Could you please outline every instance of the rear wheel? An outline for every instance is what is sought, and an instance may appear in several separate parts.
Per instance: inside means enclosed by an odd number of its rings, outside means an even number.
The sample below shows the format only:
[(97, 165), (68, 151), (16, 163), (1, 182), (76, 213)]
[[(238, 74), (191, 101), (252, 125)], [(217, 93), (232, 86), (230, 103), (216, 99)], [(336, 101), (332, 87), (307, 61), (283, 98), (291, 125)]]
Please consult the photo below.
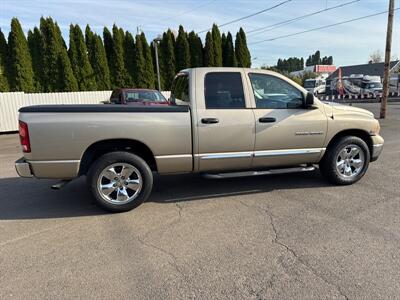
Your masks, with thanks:
[(360, 138), (352, 136), (347, 136), (336, 141), (333, 145), (328, 148), (326, 153), (320, 164), (320, 170), (323, 176), (327, 178), (331, 182), (335, 184), (344, 185), (353, 184), (362, 178), (368, 169), (370, 158), (370, 152), (366, 143)]
[(128, 211), (138, 206), (148, 198), (151, 192), (153, 181), (152, 173), (149, 167), (145, 161), (139, 157), (131, 153), (125, 152), (112, 152), (104, 155), (97, 159), (89, 171), (88, 176), (88, 182), (92, 193), (98, 204), (106, 210), (114, 212), (119, 212)]

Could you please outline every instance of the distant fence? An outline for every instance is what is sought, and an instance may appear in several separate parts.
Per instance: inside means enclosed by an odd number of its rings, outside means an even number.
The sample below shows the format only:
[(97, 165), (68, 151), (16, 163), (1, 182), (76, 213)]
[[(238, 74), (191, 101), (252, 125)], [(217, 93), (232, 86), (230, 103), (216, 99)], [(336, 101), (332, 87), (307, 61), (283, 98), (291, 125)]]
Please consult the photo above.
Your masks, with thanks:
[[(111, 91), (86, 91), (84, 92), (74, 92), (52, 93), (26, 93), (20, 92), (4, 93), (0, 93), (0, 132), (9, 132), (18, 130), (18, 112), (19, 108), (32, 105), (55, 104), (97, 104), (110, 99)], [(168, 99), (170, 95), (170, 92), (166, 91), (161, 93)]]
[[(355, 94), (333, 95), (320, 95), (316, 96), (321, 100), (324, 101), (345, 102), (355, 102), (353, 103), (362, 102), (381, 102), (382, 94), (380, 93), (376, 95), (368, 94)], [(400, 93), (398, 92), (390, 92), (388, 95), (389, 102), (392, 99), (396, 99), (396, 100), (400, 97)]]

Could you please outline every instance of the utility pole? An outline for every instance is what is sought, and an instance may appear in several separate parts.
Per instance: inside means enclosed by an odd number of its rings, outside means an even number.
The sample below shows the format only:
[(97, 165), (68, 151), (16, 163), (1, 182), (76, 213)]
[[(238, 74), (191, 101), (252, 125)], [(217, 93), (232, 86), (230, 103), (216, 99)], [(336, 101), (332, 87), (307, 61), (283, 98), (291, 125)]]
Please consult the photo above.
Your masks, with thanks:
[(157, 73), (158, 89), (161, 93), (160, 75), (159, 61), (158, 54), (158, 42), (162, 41), (161, 40), (161, 36), (159, 35), (153, 40), (153, 44), (155, 51), (156, 67)]
[(380, 118), (383, 119), (386, 117), (387, 104), (387, 100), (389, 92), (390, 68), (391, 51), (392, 37), (393, 22), (394, 12), (394, 4), (395, 0), (389, 0), (388, 22), (387, 27), (386, 45), (385, 56), (384, 71), (383, 90), (380, 113)]

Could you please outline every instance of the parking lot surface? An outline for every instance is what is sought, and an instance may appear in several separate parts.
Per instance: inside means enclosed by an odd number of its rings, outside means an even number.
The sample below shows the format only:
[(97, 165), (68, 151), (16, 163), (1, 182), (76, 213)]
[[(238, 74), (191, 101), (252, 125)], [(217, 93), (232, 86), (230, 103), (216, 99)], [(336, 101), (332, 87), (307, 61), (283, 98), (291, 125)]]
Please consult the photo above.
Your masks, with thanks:
[[(379, 160), (371, 165), (365, 177), (356, 185), (339, 187), (330, 185), (321, 178), (318, 171), (308, 173), (215, 180), (206, 179), (196, 175), (157, 177), (150, 200), (131, 212), (120, 214), (107, 214), (95, 206), (82, 178), (72, 182), (59, 191), (50, 190), (50, 185), (57, 181), (18, 178), (13, 165), (14, 161), (21, 156), (17, 135), (1, 135), (0, 141), (0, 299), (46, 299), (73, 298), (92, 299), (96, 298), (119, 299), (212, 299), (398, 299), (400, 292), (400, 103), (390, 103), (388, 108), (389, 118), (381, 121), (381, 132), (385, 140), (384, 151)], [(359, 106), (378, 113), (378, 104), (363, 104)]]

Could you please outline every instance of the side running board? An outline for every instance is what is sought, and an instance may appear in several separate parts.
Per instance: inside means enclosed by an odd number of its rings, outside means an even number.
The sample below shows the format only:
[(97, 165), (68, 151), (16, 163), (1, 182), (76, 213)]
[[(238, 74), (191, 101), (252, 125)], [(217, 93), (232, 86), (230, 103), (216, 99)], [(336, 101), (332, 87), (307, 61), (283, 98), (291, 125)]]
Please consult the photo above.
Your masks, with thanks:
[(248, 171), (238, 172), (216, 173), (207, 173), (203, 174), (204, 178), (214, 179), (233, 178), (237, 177), (254, 176), (266, 175), (279, 174), (293, 173), (300, 172), (307, 172), (315, 170), (315, 167), (311, 166), (308, 166), (304, 167), (297, 167), (287, 168), (277, 169), (273, 169), (262, 171)]

